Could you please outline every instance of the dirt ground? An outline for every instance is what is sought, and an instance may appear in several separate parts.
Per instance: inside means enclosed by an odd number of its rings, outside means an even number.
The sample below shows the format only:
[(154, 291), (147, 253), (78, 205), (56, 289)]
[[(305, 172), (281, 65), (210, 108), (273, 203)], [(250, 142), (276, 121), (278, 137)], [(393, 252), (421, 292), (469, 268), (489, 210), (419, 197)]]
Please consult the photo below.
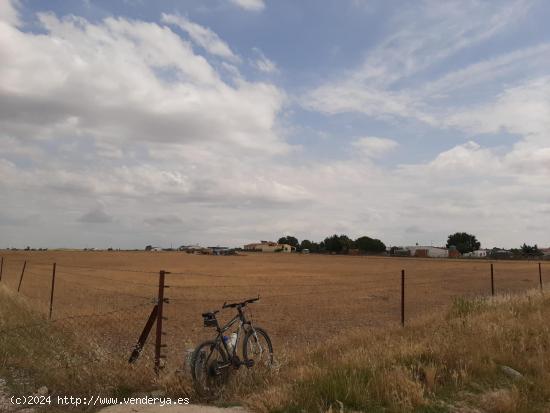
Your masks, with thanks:
[[(249, 316), (270, 333), (276, 349), (290, 349), (323, 339), (340, 331), (361, 326), (383, 326), (400, 321), (400, 279), (402, 268), (406, 271), (406, 319), (440, 309), (452, 302), (453, 297), (468, 295), (490, 294), (490, 260), (465, 260), (283, 254), (250, 254), (242, 256), (216, 256), (194, 255), (180, 252), (18, 251), (0, 251), (3, 258), (2, 282), (17, 290), (24, 260), (27, 262), (20, 290), (32, 306), (48, 314), (53, 262), (57, 263), (53, 312), (53, 319), (85, 315), (77, 321), (90, 336), (100, 335), (125, 351), (138, 337), (152, 307), (152, 302), (158, 291), (158, 272), (162, 269), (172, 273), (166, 276), (168, 286), (165, 325), (168, 363), (179, 366), (186, 349), (213, 335), (213, 330), (202, 327), (201, 311), (220, 308), (224, 301), (240, 300), (260, 294), (261, 300), (249, 307)], [(539, 286), (538, 262), (497, 261), (493, 264), (496, 292), (521, 291)], [(543, 275), (550, 281), (550, 263), (543, 263)], [(221, 313), (222, 321), (234, 316), (230, 309)]]

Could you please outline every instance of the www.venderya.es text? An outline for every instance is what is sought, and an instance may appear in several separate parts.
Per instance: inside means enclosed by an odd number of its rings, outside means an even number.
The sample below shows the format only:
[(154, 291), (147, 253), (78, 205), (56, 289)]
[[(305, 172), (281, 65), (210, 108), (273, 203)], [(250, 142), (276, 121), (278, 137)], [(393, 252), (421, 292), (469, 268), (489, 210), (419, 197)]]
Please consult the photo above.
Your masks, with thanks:
[(135, 405), (157, 405), (161, 406), (170, 405), (186, 405), (190, 403), (190, 398), (153, 397), (149, 396), (139, 397), (130, 397), (124, 398), (93, 396), (86, 397), (64, 396), (34, 396), (12, 396), (10, 399), (11, 404), (21, 406), (36, 406), (47, 405), (70, 406), (78, 407), (79, 406), (95, 406), (120, 404)]

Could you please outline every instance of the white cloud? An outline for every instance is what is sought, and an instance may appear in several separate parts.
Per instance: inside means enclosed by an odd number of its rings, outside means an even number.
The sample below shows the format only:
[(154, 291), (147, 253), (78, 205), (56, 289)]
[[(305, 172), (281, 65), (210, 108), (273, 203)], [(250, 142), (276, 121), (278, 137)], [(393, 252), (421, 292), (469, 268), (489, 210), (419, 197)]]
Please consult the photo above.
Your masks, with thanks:
[[(285, 101), (285, 94), (273, 84), (247, 81), (229, 63), (223, 70), (234, 70), (233, 84), (225, 83), (217, 70), (207, 59), (193, 52), (191, 45), (165, 26), (140, 21), (109, 18), (94, 24), (80, 17), (59, 18), (50, 13), (39, 15), (42, 34), (21, 31), (12, 24), (0, 24), (0, 61), (7, 63), (0, 66), (0, 185), (13, 195), (1, 206), (3, 212), (24, 210), (49, 216), (41, 225), (60, 224), (68, 220), (86, 222), (105, 220), (104, 211), (89, 210), (89, 205), (100, 201), (110, 216), (122, 217), (111, 223), (117, 236), (125, 237), (124, 231), (138, 231), (150, 209), (146, 204), (153, 204), (159, 215), (173, 213), (173, 204), (185, 209), (185, 215), (196, 216), (202, 208), (254, 207), (258, 205), (290, 205), (311, 198), (308, 190), (292, 181), (292, 171), (282, 171), (271, 163), (272, 157), (290, 153), (291, 148), (279, 132), (276, 119)], [(70, 226), (65, 226), (66, 231), (42, 230), (33, 232), (36, 239), (50, 235), (54, 244), (56, 237), (69, 237), (60, 244), (82, 241), (77, 234), (70, 234)], [(17, 237), (2, 231), (2, 237)], [(132, 244), (133, 235), (125, 239)]]
[(233, 61), (238, 61), (241, 59), (233, 53), (229, 46), (225, 42), (221, 40), (217, 34), (208, 28), (193, 22), (182, 16), (162, 13), (162, 21), (168, 24), (175, 25), (177, 26), (186, 32), (194, 42), (211, 54)]
[(106, 142), (147, 142), (188, 144), (192, 142), (215, 142), (263, 152), (284, 152), (289, 148), (274, 131), (276, 115), (283, 105), (284, 94), (273, 85), (262, 83), (251, 83), (241, 79), (234, 87), (224, 83), (214, 68), (201, 56), (194, 54), (190, 45), (167, 28), (151, 23), (108, 18), (97, 24), (75, 18), (57, 19), (54, 15), (47, 14), (39, 16), (48, 35), (37, 35), (21, 32), (13, 26), (0, 26), (0, 59), (11, 64), (0, 66), (0, 120), (3, 133), (20, 139), (89, 136)]
[(226, 62), (222, 62), (221, 66), (222, 66), (223, 69), (235, 79), (237, 80), (241, 80), (242, 78), (241, 74), (238, 68), (234, 65), (230, 64)]
[(357, 150), (363, 155), (367, 157), (376, 158), (381, 156), (394, 149), (398, 146), (398, 143), (393, 140), (385, 138), (375, 137), (363, 137), (358, 139), (352, 143), (353, 147)]
[(259, 57), (252, 61), (253, 65), (257, 70), (270, 74), (278, 72), (279, 70), (275, 62), (266, 57), (260, 49), (254, 47), (254, 51)]
[(0, 22), (7, 23), (14, 26), (19, 26), (20, 22), (17, 9), (19, 6), (19, 2), (16, 0), (5, 0), (0, 2)]
[[(12, 23), (0, 25), (0, 91), (0, 191), (11, 194), (0, 204), (0, 243), (14, 245), (82, 245), (83, 241), (103, 246), (111, 240), (120, 246), (168, 245), (199, 242), (238, 245), (247, 240), (270, 238), (285, 232), (317, 240), (331, 233), (376, 236), (389, 243), (442, 242), (451, 231), (464, 230), (477, 233), (485, 245), (515, 246), (526, 233), (534, 236), (524, 241), (548, 245), (547, 234), (525, 230), (535, 222), (542, 227), (550, 225), (547, 205), (550, 198), (549, 107), (550, 79), (538, 76), (500, 88), (496, 97), (474, 105), (437, 105), (442, 99), (452, 99), (459, 92), (480, 87), (474, 79), (489, 79), (491, 70), (503, 79), (518, 72), (523, 59), (543, 66), (546, 45), (499, 57), (445, 75), (435, 82), (424, 82), (416, 88), (391, 83), (423, 70), (422, 56), (441, 61), (447, 40), (420, 36), (421, 44), (407, 46), (403, 35), (397, 37), (398, 48), (412, 59), (393, 56), (389, 43), (378, 56), (387, 55), (398, 67), (396, 74), (380, 57), (370, 61), (351, 81), (326, 84), (313, 93), (315, 107), (326, 113), (359, 112), (385, 119), (389, 116), (404, 116), (422, 120), (432, 125), (464, 130), (472, 139), (412, 165), (380, 166), (378, 159), (398, 146), (395, 140), (372, 136), (361, 137), (344, 149), (341, 160), (331, 155), (319, 160), (289, 146), (279, 121), (286, 101), (285, 92), (270, 83), (249, 81), (219, 48), (220, 62), (195, 53), (190, 43), (164, 25), (113, 17), (95, 23), (75, 17), (61, 19), (50, 13), (40, 15), (40, 34), (21, 31)], [(521, 136), (514, 148), (488, 148), (474, 135), (502, 130)], [(474, 32), (471, 42), (501, 28), (493, 21), (490, 29), (468, 24), (463, 28)], [(458, 22), (452, 26), (455, 40), (469, 37)], [(44, 217), (26, 226), (27, 217)], [(376, 83), (376, 70), (385, 82)], [(5, 225), (19, 224), (16, 232)], [(82, 228), (91, 229), (83, 240)], [(110, 223), (93, 226), (91, 221)], [(223, 81), (229, 73), (232, 83)]]
[(484, 76), (495, 76), (495, 68), (505, 74), (507, 66), (514, 62), (514, 68), (525, 70), (524, 63), (527, 58), (538, 56), (539, 67), (544, 67), (548, 59), (540, 56), (545, 56), (546, 45), (511, 54), (479, 64), (473, 65), (466, 70), (445, 76), (439, 81), (420, 82), (420, 86), (406, 80), (416, 76), (420, 76), (446, 59), (465, 49), (476, 45), (517, 23), (527, 13), (532, 2), (528, 0), (512, 0), (497, 4), (473, 0), (468, 2), (456, 1), (447, 2), (429, 1), (421, 3), (410, 3), (393, 17), (391, 26), (399, 28), (370, 51), (360, 66), (316, 87), (302, 98), (303, 105), (307, 108), (329, 114), (352, 112), (364, 113), (376, 118), (398, 117), (418, 119), (431, 125), (435, 125), (439, 116), (433, 106), (433, 99), (458, 87), (461, 82), (470, 86), (483, 84)]
[(259, 11), (264, 10), (265, 6), (264, 0), (230, 0), (231, 2), (237, 6), (242, 8), (248, 11)]
[(495, 100), (488, 103), (482, 103), (466, 109), (462, 109), (453, 114), (449, 114), (446, 119), (447, 125), (461, 128), (474, 133), (493, 133), (503, 130), (524, 136), (527, 141), (549, 144), (550, 130), (550, 77), (541, 77), (504, 90)]
[[(325, 114), (358, 113), (390, 123), (396, 118), (418, 120), (434, 128), (460, 130), (467, 136), (473, 136), (469, 142), (452, 147), (421, 163), (400, 166), (377, 178), (355, 166), (355, 176), (362, 176), (364, 182), (349, 190), (359, 199), (374, 199), (387, 201), (387, 226), (401, 225), (400, 234), (406, 221), (441, 237), (452, 228), (463, 228), (479, 234), (486, 245), (515, 245), (521, 235), (532, 233), (527, 228), (533, 220), (545, 225), (550, 224), (550, 218), (542, 212), (533, 212), (531, 217), (526, 211), (540, 211), (539, 207), (550, 200), (550, 145), (550, 81), (547, 75), (550, 45), (545, 43), (505, 53), (447, 72), (434, 79), (433, 72), (441, 73), (442, 63), (459, 52), (477, 45), (517, 24), (529, 10), (531, 1), (511, 1), (497, 4), (472, 1), (468, 2), (434, 2), (414, 3), (395, 17), (392, 26), (399, 28), (368, 53), (362, 65), (318, 86), (304, 96), (302, 102), (305, 107)], [(476, 142), (475, 135), (492, 134), (497, 135), (492, 149)], [(517, 136), (518, 141), (511, 147), (499, 144), (499, 135), (504, 132)], [(352, 144), (355, 149), (365, 148), (367, 155), (375, 143), (359, 140)], [(372, 179), (380, 179), (385, 188), (372, 188)], [(370, 187), (372, 196), (362, 198), (361, 188)], [(534, 233), (537, 242), (546, 245), (550, 241)], [(395, 203), (403, 207), (398, 210), (391, 208)], [(390, 199), (391, 190), (397, 199)]]
[(498, 176), (502, 177), (506, 176), (502, 161), (492, 150), (481, 147), (477, 142), (471, 141), (464, 144), (458, 145), (448, 150), (441, 152), (432, 160), (426, 163), (409, 165), (401, 165), (398, 170), (401, 174), (410, 178), (418, 179), (424, 177), (429, 177), (431, 182), (436, 179), (443, 182), (449, 180), (462, 180), (466, 178), (478, 178), (488, 177), (492, 178)]

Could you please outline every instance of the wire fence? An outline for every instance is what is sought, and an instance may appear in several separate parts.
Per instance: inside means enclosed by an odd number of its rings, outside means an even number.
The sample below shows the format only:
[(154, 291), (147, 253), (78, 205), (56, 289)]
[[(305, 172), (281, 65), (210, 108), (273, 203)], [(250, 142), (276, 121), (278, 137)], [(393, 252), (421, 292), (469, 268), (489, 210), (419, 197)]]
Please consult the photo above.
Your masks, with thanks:
[[(342, 267), (337, 275), (315, 262), (315, 256), (305, 258), (310, 265), (302, 266), (295, 274), (292, 265), (279, 268), (242, 267), (238, 262), (229, 272), (227, 268), (198, 270), (168, 272), (144, 269), (44, 261), (22, 256), (0, 258), (0, 283), (27, 300), (29, 311), (41, 313), (43, 318), (22, 318), (20, 324), (0, 325), (0, 342), (13, 339), (28, 340), (53, 329), (73, 335), (78, 349), (78, 340), (85, 339), (87, 347), (94, 349), (77, 355), (62, 352), (51, 360), (51, 368), (74, 368), (84, 365), (115, 360), (126, 362), (138, 344), (140, 361), (159, 368), (165, 365), (175, 369), (182, 368), (186, 351), (201, 341), (212, 337), (213, 331), (203, 328), (201, 313), (207, 310), (220, 308), (223, 303), (261, 295), (262, 301), (246, 308), (254, 321), (266, 328), (278, 346), (297, 346), (315, 342), (320, 335), (334, 334), (350, 328), (403, 323), (412, 318), (442, 308), (459, 296), (512, 292), (544, 287), (545, 263), (529, 262), (502, 262), (453, 260), (395, 259), (390, 262), (383, 258), (351, 262), (350, 268)], [(229, 310), (221, 314), (221, 322), (234, 316)], [(149, 334), (141, 343), (137, 342), (149, 325)], [(160, 332), (150, 322), (163, 323)], [(222, 260), (226, 257), (214, 257), (210, 260)]]

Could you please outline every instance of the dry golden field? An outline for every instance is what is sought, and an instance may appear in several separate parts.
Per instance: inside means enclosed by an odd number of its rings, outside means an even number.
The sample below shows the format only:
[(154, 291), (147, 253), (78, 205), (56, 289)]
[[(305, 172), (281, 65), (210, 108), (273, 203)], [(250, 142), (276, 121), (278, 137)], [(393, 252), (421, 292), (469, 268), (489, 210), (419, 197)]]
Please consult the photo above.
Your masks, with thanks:
[[(253, 320), (269, 332), (276, 348), (304, 346), (326, 335), (334, 336), (341, 331), (363, 326), (383, 327), (400, 321), (400, 271), (406, 269), (406, 319), (437, 311), (451, 302), (453, 297), (490, 294), (490, 260), (457, 260), (287, 254), (252, 254), (237, 256), (217, 256), (193, 255), (179, 252), (21, 251), (0, 251), (4, 259), (2, 283), (12, 289), (17, 289), (23, 262), (28, 260), (21, 288), (21, 295), (27, 298), (32, 306), (47, 314), (49, 301), (52, 263), (57, 263), (53, 319), (75, 315), (99, 314), (78, 319), (81, 326), (92, 336), (102, 334), (105, 341), (125, 351), (139, 336), (157, 293), (158, 271), (162, 269), (168, 271), (166, 296), (171, 300), (165, 308), (166, 319), (168, 365), (181, 365), (181, 354), (187, 348), (212, 335), (213, 331), (202, 327), (201, 311), (220, 308), (224, 301), (240, 300), (260, 294), (261, 301), (248, 307)], [(524, 290), (539, 287), (538, 262), (496, 261), (495, 265), (495, 283), (497, 292)], [(550, 283), (550, 264), (543, 264), (543, 276), (547, 275)], [(234, 312), (226, 309), (221, 318), (226, 321)], [(110, 316), (99, 316), (111, 311), (121, 311)], [(148, 351), (154, 337), (150, 337)]]

